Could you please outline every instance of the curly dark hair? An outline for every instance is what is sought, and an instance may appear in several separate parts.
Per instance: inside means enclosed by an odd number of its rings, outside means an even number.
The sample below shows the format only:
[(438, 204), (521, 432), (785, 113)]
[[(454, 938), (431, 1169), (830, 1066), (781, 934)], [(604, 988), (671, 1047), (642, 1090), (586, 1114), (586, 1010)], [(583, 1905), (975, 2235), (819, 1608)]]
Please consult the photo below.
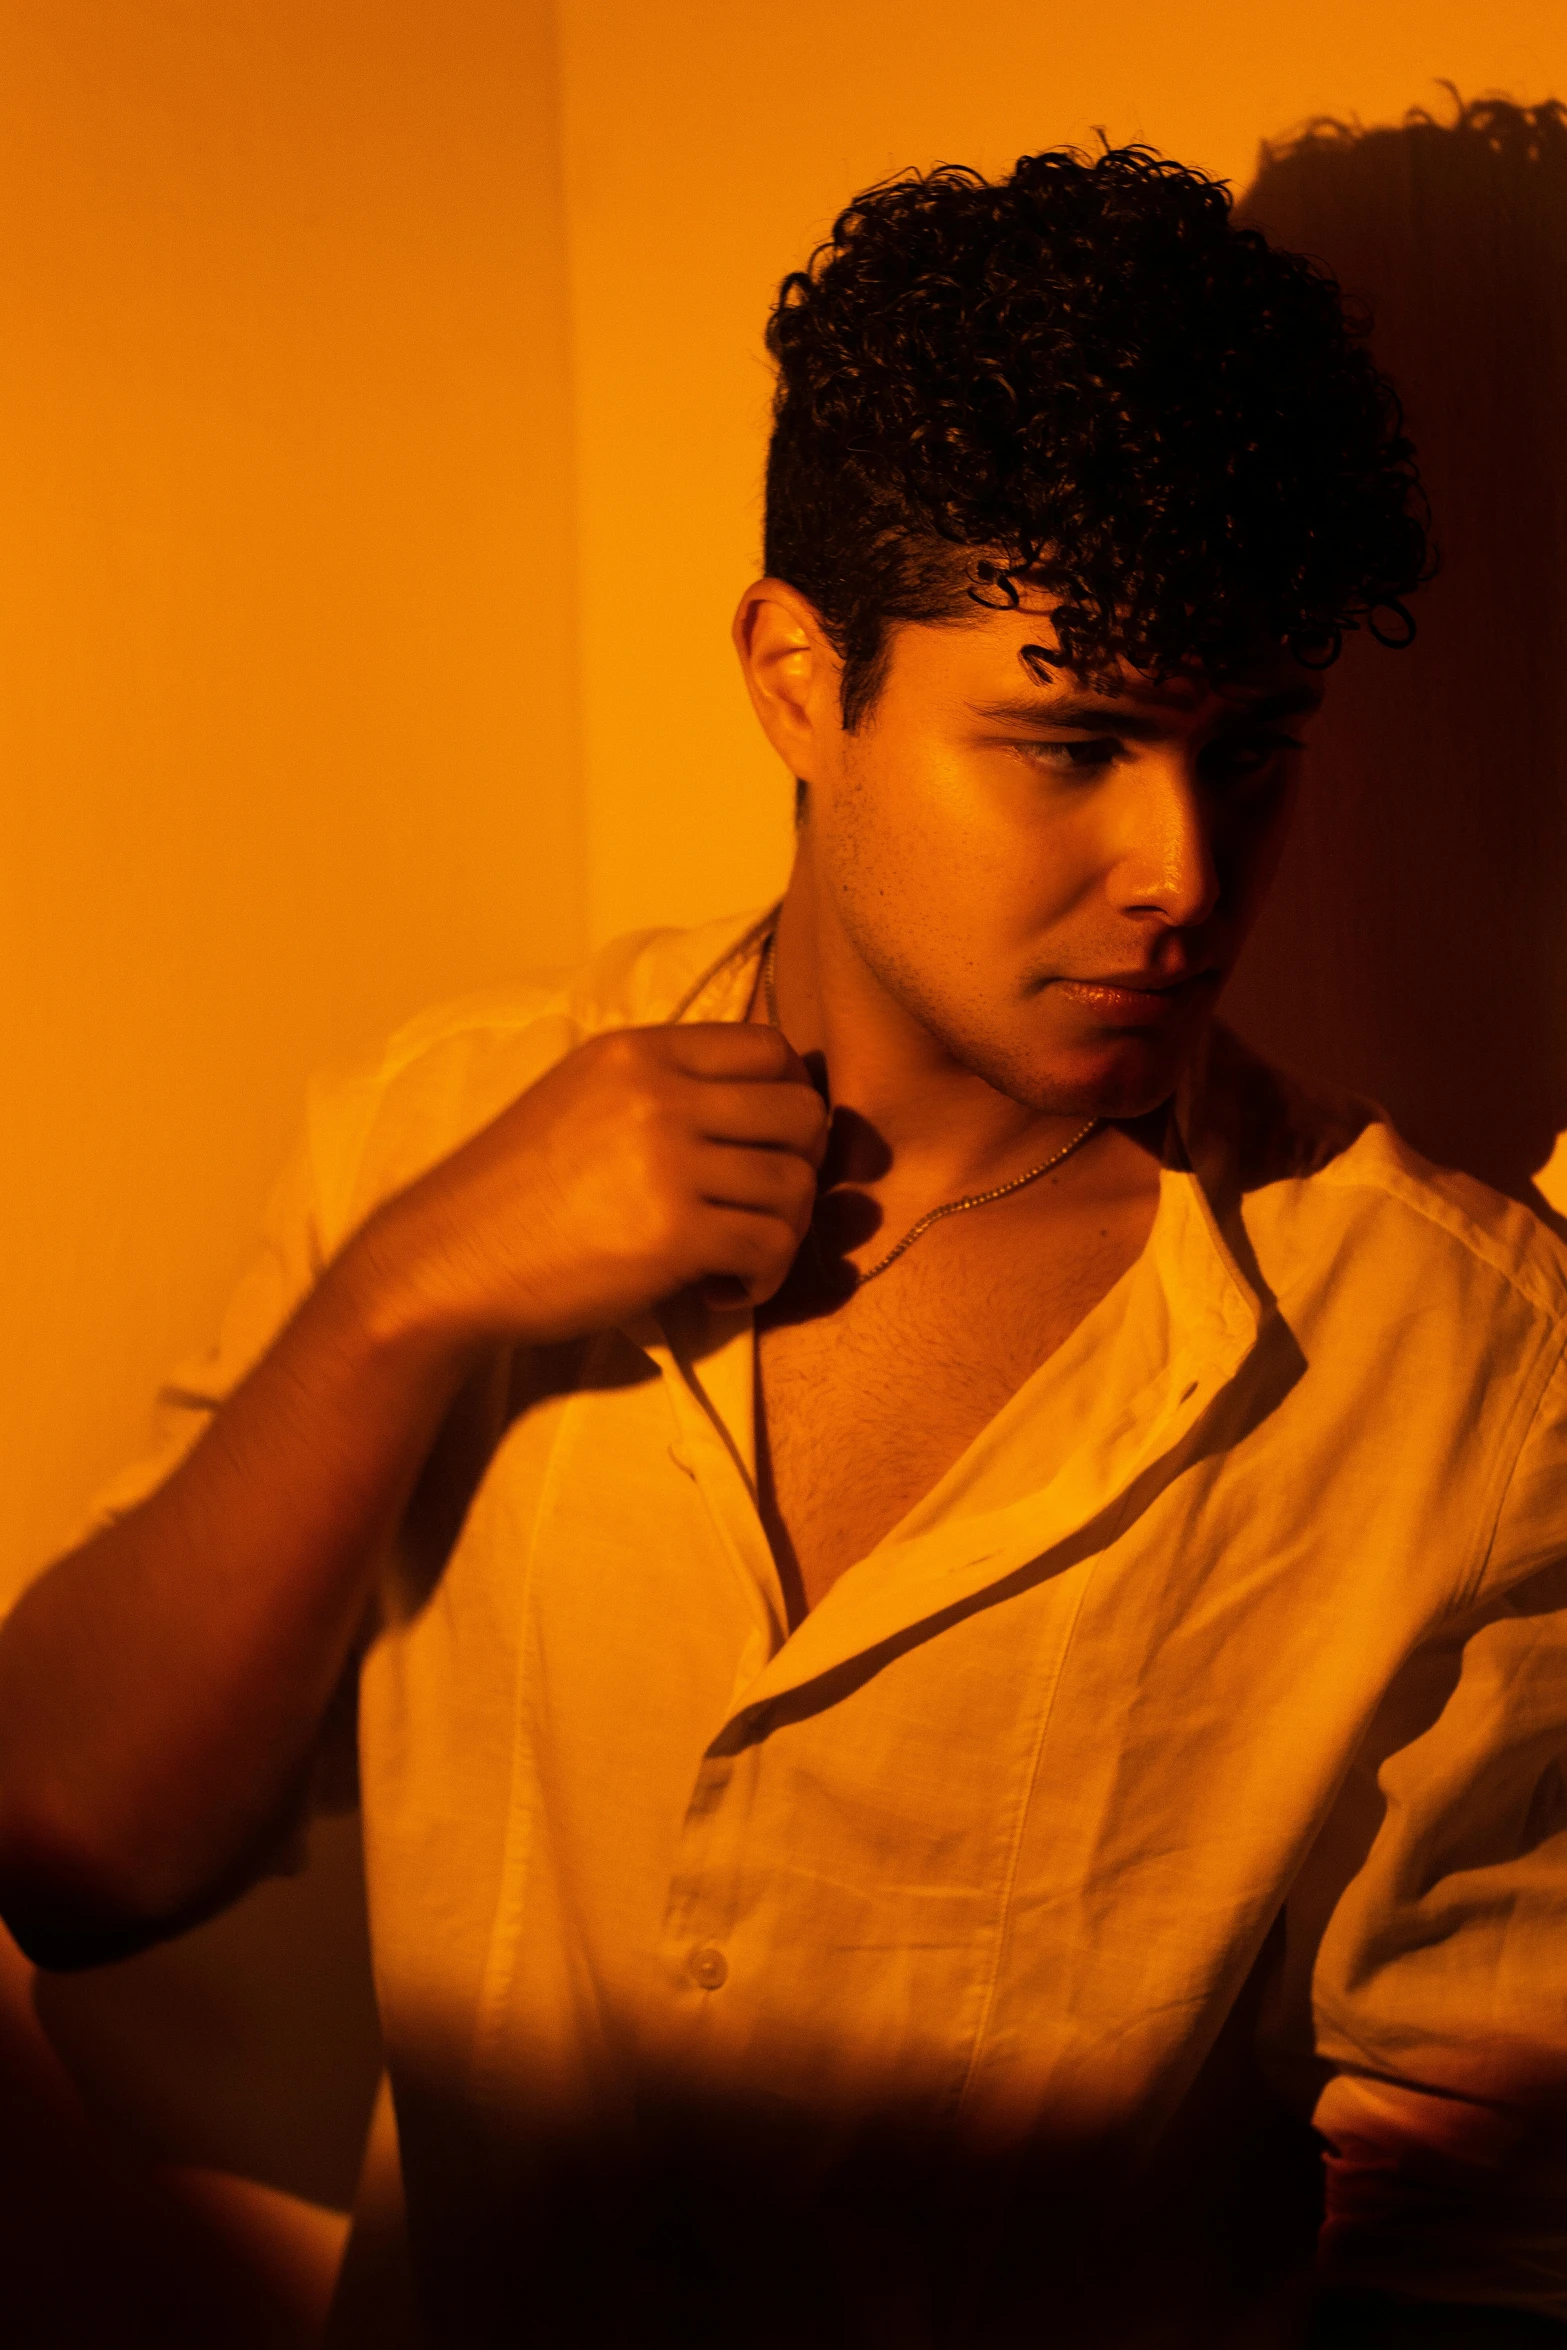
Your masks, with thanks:
[(1088, 158), (1071, 149), (1025, 156), (1000, 183), (958, 165), (896, 177), (855, 197), (806, 268), (785, 277), (766, 337), (779, 371), (767, 471), (764, 564), (810, 599), (842, 661), (843, 723), (852, 730), (869, 711), (884, 675), (890, 622), (956, 620), (976, 602), (1015, 603), (1025, 574), (1060, 599), (1054, 618), (1066, 666), (1103, 678), (1121, 658), (1156, 676), (1193, 663), (1220, 681), (1266, 641), (1290, 646), (1307, 666), (1326, 666), (1362, 621), (1385, 642), (1407, 642), (1414, 626), (1402, 600), (1430, 571), (1428, 516), (1398, 398), (1365, 348), (1366, 329), (1324, 267), (1234, 225), (1226, 186), (1133, 145)]

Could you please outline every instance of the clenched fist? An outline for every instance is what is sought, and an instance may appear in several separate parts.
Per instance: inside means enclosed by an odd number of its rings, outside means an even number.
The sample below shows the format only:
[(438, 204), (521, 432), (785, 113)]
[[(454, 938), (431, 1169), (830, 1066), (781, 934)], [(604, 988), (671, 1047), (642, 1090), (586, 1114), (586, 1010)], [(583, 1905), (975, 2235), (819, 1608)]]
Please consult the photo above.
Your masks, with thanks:
[(400, 1316), (455, 1342), (495, 1335), (547, 1343), (607, 1328), (696, 1283), (714, 1304), (759, 1304), (780, 1287), (810, 1221), (829, 1117), (800, 1060), (777, 1030), (754, 1024), (695, 1025), (621, 1030), (591, 1040), (568, 1055), (468, 1143), (376, 1212), (355, 1245), (372, 1253), (384, 1288), (390, 1282)]

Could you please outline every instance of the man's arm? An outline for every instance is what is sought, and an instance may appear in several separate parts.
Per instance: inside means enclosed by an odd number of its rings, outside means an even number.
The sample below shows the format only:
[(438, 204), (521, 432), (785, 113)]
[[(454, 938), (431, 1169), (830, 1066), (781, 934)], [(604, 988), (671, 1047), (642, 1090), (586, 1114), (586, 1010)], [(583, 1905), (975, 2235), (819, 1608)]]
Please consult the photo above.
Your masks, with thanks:
[(0, 1909), (23, 1947), (48, 1966), (91, 1963), (154, 1939), (228, 1899), (257, 1871), (299, 1795), (320, 1723), (354, 1648), (378, 1560), (468, 1364), (487, 1343), (549, 1343), (613, 1326), (696, 1281), (735, 1303), (761, 1300), (781, 1282), (808, 1221), (827, 1120), (803, 1069), (775, 1030), (732, 1025), (623, 1031), (578, 1048), (463, 1148), (368, 1218), (171, 1479), (138, 1508), (57, 1563), (24, 1597), (0, 1632)]
[[(1319, 2066), (1312, 2119), (1326, 2146), (1326, 2209), (1317, 2252), (1324, 2316), (1312, 2341), (1497, 2343), (1542, 2339), (1567, 2319), (1567, 2019), (1561, 1959), (1567, 1908), (1567, 1807), (1560, 1764), (1567, 1738), (1567, 1573), (1556, 1563), (1515, 1579), (1441, 1625), (1389, 1689), (1354, 1769), (1292, 1887), (1284, 1976), (1264, 2036), (1270, 2062)], [(1567, 1381), (1553, 1381), (1539, 1419), (1554, 1451)], [(1501, 1528), (1531, 1566), (1537, 1545), (1509, 1506)]]

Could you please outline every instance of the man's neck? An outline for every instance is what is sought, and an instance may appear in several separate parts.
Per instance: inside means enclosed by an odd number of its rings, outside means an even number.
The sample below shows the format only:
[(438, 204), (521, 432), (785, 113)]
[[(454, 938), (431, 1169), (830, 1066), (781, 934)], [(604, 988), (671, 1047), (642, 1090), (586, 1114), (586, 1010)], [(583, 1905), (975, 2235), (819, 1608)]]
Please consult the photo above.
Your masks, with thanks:
[(823, 1083), (835, 1112), (836, 1180), (924, 1198), (955, 1196), (1010, 1179), (1030, 1162), (1045, 1159), (1082, 1129), (1083, 1116), (1036, 1109), (1009, 1096), (966, 1067), (872, 971), (846, 933), (829, 898), (818, 886), (807, 855), (797, 857), (775, 935), (774, 982), (780, 1026)]

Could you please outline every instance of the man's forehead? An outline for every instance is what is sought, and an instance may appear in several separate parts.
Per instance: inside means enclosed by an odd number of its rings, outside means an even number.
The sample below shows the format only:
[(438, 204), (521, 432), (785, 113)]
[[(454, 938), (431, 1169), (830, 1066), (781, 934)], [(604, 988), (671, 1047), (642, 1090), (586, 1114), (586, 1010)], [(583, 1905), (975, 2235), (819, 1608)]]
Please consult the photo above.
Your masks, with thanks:
[(1196, 714), (1216, 701), (1240, 703), (1288, 692), (1292, 707), (1311, 710), (1322, 701), (1321, 673), (1305, 668), (1289, 650), (1259, 626), (1254, 645), (1217, 680), (1197, 660), (1154, 675), (1123, 658), (1088, 674), (1073, 668), (1064, 661), (1052, 617), (1060, 598), (1037, 579), (1019, 578), (1014, 583), (1015, 600), (976, 599), (961, 624), (963, 633), (986, 648), (987, 666), (994, 666), (998, 691), (1021, 667), (1025, 689), (1041, 703), (1067, 701), (1135, 708), (1174, 719)]
[(1303, 712), (1317, 708), (1323, 696), (1321, 677), (1303, 668), (1286, 647), (1259, 647), (1254, 655), (1216, 679), (1197, 662), (1155, 675), (1121, 659), (1110, 671), (1084, 675), (1065, 664), (1054, 647), (1027, 640), (1017, 648), (1017, 662), (1027, 683), (1028, 699), (1042, 709), (1069, 706), (1074, 708), (1131, 709), (1150, 717), (1191, 718), (1219, 703), (1244, 709), (1259, 702)]
[(967, 662), (966, 701), (977, 716), (989, 720), (1080, 728), (1111, 727), (1146, 736), (1310, 716), (1323, 700), (1321, 675), (1302, 666), (1286, 648), (1259, 646), (1254, 656), (1215, 679), (1197, 663), (1154, 675), (1124, 660), (1086, 675), (1063, 662), (1052, 632), (1019, 626), (1022, 615), (1008, 613), (1005, 625), (981, 633), (989, 641), (977, 666)]
[(1085, 673), (1064, 660), (1051, 618), (1055, 601), (1035, 594), (1012, 606), (987, 605), (937, 620), (896, 622), (890, 633), (899, 667), (915, 652), (938, 693), (956, 693), (979, 717), (1081, 726), (1123, 718), (1129, 727), (1147, 733), (1310, 715), (1324, 697), (1321, 673), (1302, 664), (1288, 648), (1259, 634), (1255, 649), (1216, 678), (1197, 661), (1154, 674), (1122, 659)]

